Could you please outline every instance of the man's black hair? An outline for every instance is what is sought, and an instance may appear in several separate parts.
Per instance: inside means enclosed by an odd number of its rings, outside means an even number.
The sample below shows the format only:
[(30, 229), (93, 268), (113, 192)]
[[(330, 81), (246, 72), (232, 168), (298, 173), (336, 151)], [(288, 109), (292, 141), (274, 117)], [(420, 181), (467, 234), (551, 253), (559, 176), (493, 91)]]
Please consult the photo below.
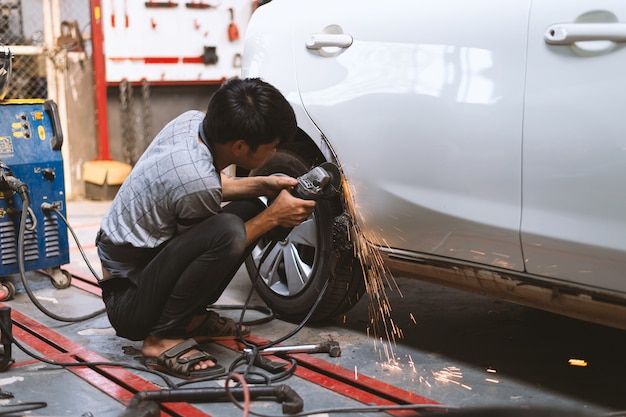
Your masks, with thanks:
[(282, 142), (287, 141), (295, 136), (297, 128), (295, 115), (292, 107), (278, 89), (266, 82), (258, 78), (250, 78), (244, 79), (234, 78), (225, 82), (214, 94), (209, 103), (206, 115), (203, 121), (203, 129), (207, 139), (211, 143), (227, 143), (231, 141), (241, 139), (245, 140), (253, 151), (257, 149), (259, 145), (273, 142), (277, 138)]

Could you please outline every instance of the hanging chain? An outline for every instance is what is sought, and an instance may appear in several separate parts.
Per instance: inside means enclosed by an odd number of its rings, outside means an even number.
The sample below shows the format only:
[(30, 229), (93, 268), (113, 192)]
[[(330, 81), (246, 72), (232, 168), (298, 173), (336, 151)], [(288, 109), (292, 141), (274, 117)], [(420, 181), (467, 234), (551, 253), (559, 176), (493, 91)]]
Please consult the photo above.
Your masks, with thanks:
[(133, 120), (133, 98), (132, 85), (125, 79), (120, 82), (119, 88), (120, 90), (120, 117), (122, 136), (126, 162), (132, 166), (136, 163), (135, 152), (136, 145), (135, 132), (135, 124)]
[(143, 78), (142, 83), (142, 100), (143, 122), (143, 151), (147, 148), (152, 138), (152, 115), (150, 103), (150, 82)]

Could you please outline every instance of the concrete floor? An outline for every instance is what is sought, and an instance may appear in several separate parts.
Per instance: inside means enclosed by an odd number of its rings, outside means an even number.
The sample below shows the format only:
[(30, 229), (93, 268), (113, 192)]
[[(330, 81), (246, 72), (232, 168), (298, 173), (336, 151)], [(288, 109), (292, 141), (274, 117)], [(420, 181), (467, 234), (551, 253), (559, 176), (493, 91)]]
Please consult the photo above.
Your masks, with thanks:
[[(495, 407), (537, 410), (542, 407), (556, 408), (561, 416), (581, 411), (597, 416), (626, 410), (626, 336), (625, 332), (395, 276), (399, 290), (391, 287), (387, 292), (392, 309), (391, 316), (402, 338), (375, 337), (368, 332), (368, 298), (364, 299), (347, 314), (326, 325), (307, 326), (282, 344), (312, 344), (327, 340), (338, 341), (342, 349), (341, 357), (332, 358), (325, 354), (310, 355), (345, 377), (338, 383), (335, 375), (311, 377), (305, 371), (280, 382), (293, 388), (303, 400), (303, 412), (327, 415), (329, 407), (362, 407), (373, 401), (366, 395), (352, 395), (350, 387), (359, 384), (376, 386), (384, 394), (405, 396), (408, 403), (425, 402), (469, 411)], [(47, 406), (27, 414), (38, 416), (119, 416), (127, 411), (126, 404), (138, 385), (150, 390), (167, 387), (158, 376), (135, 370), (111, 370), (120, 379), (115, 382), (83, 367), (64, 368), (32, 358), (16, 346), (11, 346), (15, 364), (0, 374), (0, 390), (13, 393), (13, 398), (0, 399), (0, 415), (8, 405), (29, 402), (45, 402)], [(104, 315), (76, 323), (59, 322), (43, 314), (24, 293), (19, 277), (12, 277), (18, 288), (16, 298), (3, 303), (12, 310), (16, 338), (48, 360), (63, 361), (101, 361), (122, 362), (140, 366), (137, 356), (140, 343), (117, 338)], [(99, 297), (74, 286), (61, 290), (53, 288), (48, 278), (33, 271), (26, 274), (39, 301), (61, 316), (80, 316), (104, 307)], [(109, 202), (69, 201), (67, 218), (92, 265), (100, 272), (93, 243), (100, 219)], [(206, 401), (165, 412), (161, 415), (191, 415), (236, 416), (244, 412), (228, 401)], [(217, 305), (242, 304), (250, 290), (250, 281), (243, 267)], [(255, 339), (274, 340), (294, 329), (295, 325), (276, 320), (252, 327)], [(71, 263), (63, 267), (78, 276), (90, 276), (90, 271), (70, 235)], [(252, 401), (252, 411), (269, 415), (284, 415), (280, 402), (264, 399)], [(213, 344), (211, 350), (226, 367), (240, 355), (232, 346)], [(184, 386), (188, 388), (224, 386), (224, 379)], [(332, 414), (383, 415), (387, 412), (346, 412)], [(587, 366), (573, 366), (569, 359), (585, 360)], [(246, 315), (246, 321), (263, 316), (254, 311)], [(239, 310), (220, 312), (238, 319)], [(20, 326), (37, 329), (35, 337)], [(261, 301), (253, 296), (252, 305), (262, 305)]]

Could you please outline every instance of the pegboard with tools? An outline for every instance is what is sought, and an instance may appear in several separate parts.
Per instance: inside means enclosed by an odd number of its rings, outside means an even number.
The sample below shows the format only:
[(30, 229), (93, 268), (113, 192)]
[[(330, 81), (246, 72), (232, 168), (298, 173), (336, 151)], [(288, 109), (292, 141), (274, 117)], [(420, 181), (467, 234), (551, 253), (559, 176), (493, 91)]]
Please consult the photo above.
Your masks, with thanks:
[(172, 83), (184, 82), (197, 83), (220, 82), (228, 78), (240, 75), (241, 55), (243, 51), (243, 34), (252, 13), (258, 5), (255, 0), (199, 0), (183, 2), (166, 1), (101, 0), (106, 78), (107, 85), (117, 84), (124, 80), (129, 82)]

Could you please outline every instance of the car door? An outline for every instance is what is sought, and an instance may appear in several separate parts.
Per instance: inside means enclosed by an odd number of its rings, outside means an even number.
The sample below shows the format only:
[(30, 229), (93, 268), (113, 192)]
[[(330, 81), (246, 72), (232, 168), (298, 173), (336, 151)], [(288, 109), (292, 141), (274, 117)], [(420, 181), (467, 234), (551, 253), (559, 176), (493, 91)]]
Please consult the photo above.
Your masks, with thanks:
[(626, 119), (623, 114), (626, 108), (626, 53), (625, 44), (609, 40), (626, 41), (626, 3), (619, 0), (585, 0), (577, 1), (553, 0), (533, 2), (530, 24), (528, 68), (524, 123), (523, 194), (522, 240), (527, 269), (530, 273), (626, 293), (626, 130)]
[(521, 207), (521, 152), (524, 78), (529, 1), (468, 0), (444, 0), (421, 2), (410, 0), (379, 2), (356, 0), (318, 0), (305, 3), (293, 30), (297, 80), (302, 101), (310, 117), (327, 138), (338, 156), (352, 193), (360, 227), (372, 243), (413, 253), (424, 253), (472, 261), (517, 270), (524, 269), (519, 234)]

